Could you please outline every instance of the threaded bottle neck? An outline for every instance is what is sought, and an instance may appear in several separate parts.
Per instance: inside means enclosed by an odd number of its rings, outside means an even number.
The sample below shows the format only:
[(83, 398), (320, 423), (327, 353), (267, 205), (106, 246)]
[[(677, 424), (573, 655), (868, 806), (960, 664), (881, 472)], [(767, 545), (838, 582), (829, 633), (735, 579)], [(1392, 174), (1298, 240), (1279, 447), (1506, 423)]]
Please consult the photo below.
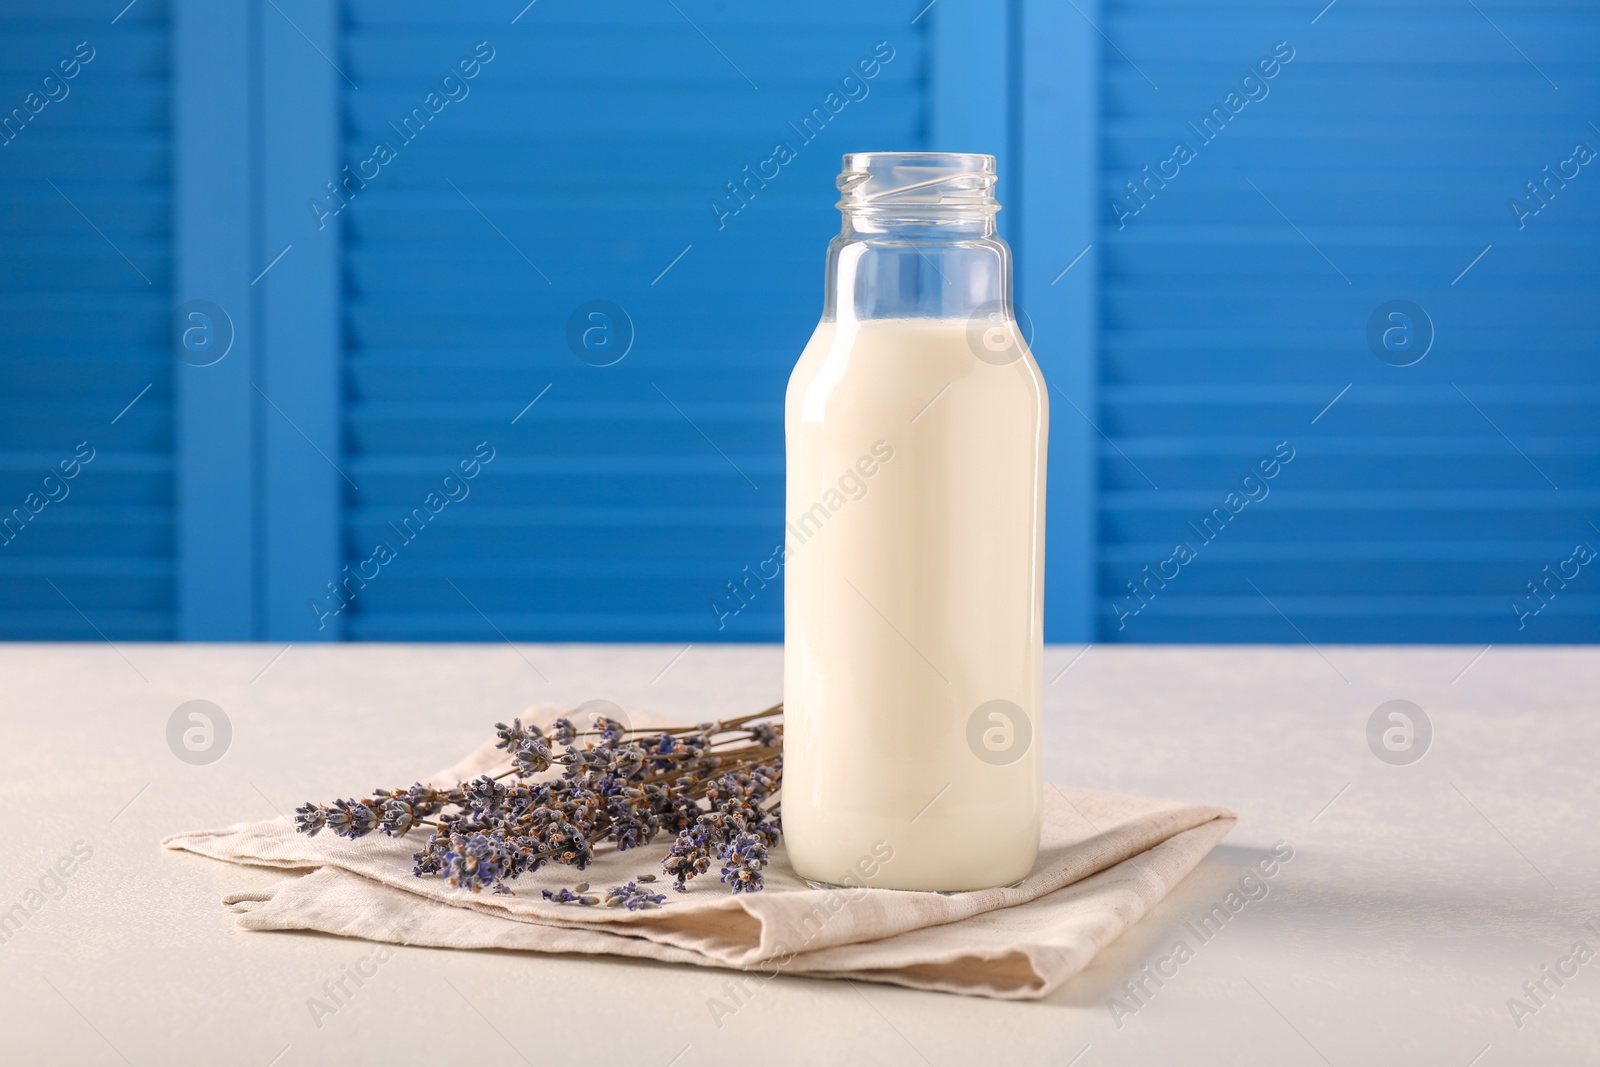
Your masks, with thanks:
[(994, 156), (975, 154), (917, 152), (890, 153), (847, 153), (837, 183), (841, 196), (838, 205), (843, 217), (844, 232), (866, 234), (893, 232), (898, 228), (912, 229), (918, 239), (938, 240), (941, 236), (986, 236), (995, 233), (994, 217), (1000, 206), (995, 199), (996, 172)]
[(966, 318), (982, 309), (999, 308), (1009, 318), (1011, 297), (1010, 252), (995, 228), (995, 160), (989, 155), (940, 153), (854, 153), (846, 155), (838, 183), (843, 227), (829, 247), (823, 320), (838, 322), (893, 318)]

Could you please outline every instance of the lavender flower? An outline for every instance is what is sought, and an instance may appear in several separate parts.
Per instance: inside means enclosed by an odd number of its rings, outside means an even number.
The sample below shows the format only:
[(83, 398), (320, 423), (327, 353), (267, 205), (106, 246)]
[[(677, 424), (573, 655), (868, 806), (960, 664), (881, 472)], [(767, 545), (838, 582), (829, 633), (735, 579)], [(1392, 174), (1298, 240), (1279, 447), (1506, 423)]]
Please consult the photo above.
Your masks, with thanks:
[(708, 841), (708, 827), (699, 823), (683, 828), (662, 863), (663, 871), (675, 879), (673, 888), (680, 892), (686, 891), (689, 880), (708, 871), (710, 866), (711, 847)]
[(333, 806), (325, 812), (325, 826), (339, 836), (355, 839), (370, 833), (376, 824), (377, 820), (373, 809), (367, 804), (355, 799), (341, 799), (335, 801)]
[(490, 776), (484, 775), (467, 784), (464, 788), (467, 803), (475, 810), (488, 814), (497, 811), (506, 795), (507, 788)]
[[(666, 757), (674, 754), (677, 746), (675, 737), (669, 733), (662, 733), (654, 742), (650, 750), (651, 755), (658, 757)], [(657, 771), (669, 769), (674, 764), (671, 759), (657, 758), (652, 761), (651, 767)]]
[(403, 836), (423, 820), (436, 813), (444, 806), (446, 800), (438, 791), (418, 783), (406, 790), (395, 792), (379, 789), (375, 795), (378, 800), (379, 829), (388, 836)]
[(487, 886), (499, 887), (505, 868), (503, 843), (488, 835), (479, 833), (465, 837), (451, 836), (450, 849), (444, 856), (444, 870), (452, 886), (457, 886), (476, 892)]
[(313, 837), (326, 826), (326, 809), (320, 805), (308, 802), (295, 810), (295, 827), (297, 831)]
[(543, 839), (546, 849), (557, 862), (574, 866), (581, 870), (587, 867), (593, 858), (592, 847), (587, 835), (571, 822), (563, 820), (551, 824)]
[(541, 729), (536, 725), (523, 726), (522, 721), (518, 718), (513, 720), (513, 724), (509, 726), (503, 723), (496, 723), (497, 743), (495, 747), (513, 752), (536, 742), (542, 742), (544, 735)]
[(592, 906), (599, 903), (599, 897), (583, 893), (588, 887), (587, 883), (580, 883), (576, 892), (563, 887), (556, 891), (546, 890), (541, 891), (543, 898), (559, 904), (576, 904), (586, 906)]
[(654, 909), (666, 904), (666, 895), (649, 893), (649, 890), (631, 881), (625, 885), (614, 887), (607, 891), (605, 907), (624, 907), (629, 911)]
[(414, 864), (413, 873), (415, 877), (437, 876), (444, 872), (444, 862), (448, 847), (448, 837), (436, 833), (431, 835), (428, 842), (421, 851), (414, 854)]
[(576, 730), (572, 723), (563, 716), (554, 720), (551, 733), (557, 743), (567, 747), (574, 744), (576, 736)]
[(768, 863), (768, 849), (764, 840), (756, 834), (746, 833), (739, 836), (719, 855), (730, 862), (721, 869), (721, 880), (729, 885), (734, 893), (760, 891), (764, 886), (762, 870)]
[(616, 744), (626, 735), (627, 729), (624, 724), (616, 720), (600, 715), (594, 719), (594, 728), (601, 736), (603, 741), (609, 744)]
[(552, 765), (553, 759), (549, 746), (541, 739), (531, 739), (515, 750), (513, 757), (513, 769), (519, 777), (530, 777), (546, 770)]

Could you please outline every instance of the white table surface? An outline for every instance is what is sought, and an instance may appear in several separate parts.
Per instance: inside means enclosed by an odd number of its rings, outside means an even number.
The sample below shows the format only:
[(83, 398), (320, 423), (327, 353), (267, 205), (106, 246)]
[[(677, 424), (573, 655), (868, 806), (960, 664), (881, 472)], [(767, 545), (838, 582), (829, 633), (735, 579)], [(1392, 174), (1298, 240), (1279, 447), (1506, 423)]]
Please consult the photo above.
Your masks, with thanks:
[[(1179, 889), (1054, 997), (1020, 1004), (784, 976), (761, 984), (746, 1006), (717, 1026), (707, 1001), (723, 995), (729, 972), (597, 958), (400, 948), (335, 1014), (315, 1020), (307, 1002), (375, 946), (323, 935), (241, 932), (219, 904), (224, 892), (264, 887), (284, 876), (159, 849), (164, 834), (245, 820), (428, 772), (464, 753), (529, 704), (603, 698), (695, 720), (762, 708), (781, 694), (780, 648), (649, 646), (194, 646), (0, 645), (0, 791), (11, 817), (0, 889), (0, 911), (12, 907), (80, 840), (93, 852), (0, 948), (0, 1063), (205, 1065), (626, 1063), (635, 1067), (784, 1063), (1142, 1065), (1161, 1063), (1485, 1067), (1600, 1063), (1600, 957), (1586, 963), (1517, 1028), (1506, 1003), (1584, 939), (1599, 952), (1600, 854), (1600, 649), (1429, 648), (1092, 647), (1051, 649), (1047, 658), (1045, 764), (1049, 781), (1222, 803), (1241, 814), (1239, 827)], [(1119, 1027), (1107, 1000), (1184, 934), (1184, 922), (1218, 904), (1247, 864), (1280, 839), (1295, 849), (1262, 900), (1250, 904)], [(173, 709), (192, 698), (217, 702), (233, 722), (232, 746), (218, 763), (191, 767), (169, 752), (164, 729)], [(1381, 702), (1412, 699), (1434, 724), (1431, 750), (1409, 767), (1384, 764), (1367, 747), (1365, 723)]]

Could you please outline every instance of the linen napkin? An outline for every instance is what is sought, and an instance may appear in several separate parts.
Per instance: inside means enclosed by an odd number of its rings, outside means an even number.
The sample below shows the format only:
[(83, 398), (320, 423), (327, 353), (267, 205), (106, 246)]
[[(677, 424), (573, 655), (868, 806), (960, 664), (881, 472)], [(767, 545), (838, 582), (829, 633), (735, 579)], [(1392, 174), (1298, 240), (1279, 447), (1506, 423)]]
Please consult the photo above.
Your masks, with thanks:
[[(875, 981), (922, 989), (1009, 999), (1045, 997), (1088, 965), (1096, 953), (1164, 897), (1230, 830), (1237, 818), (1226, 809), (1061, 786), (1045, 787), (1040, 856), (1031, 874), (1016, 886), (953, 894), (862, 888), (813, 889), (789, 868), (781, 844), (772, 850), (763, 892), (734, 895), (712, 873), (693, 880), (687, 893), (672, 892), (659, 870), (672, 836), (624, 853), (602, 846), (585, 872), (553, 864), (514, 881), (515, 896), (468, 892), (439, 879), (412, 876), (412, 855), (426, 837), (338, 839), (327, 832), (308, 838), (284, 818), (172, 835), (162, 845), (230, 862), (302, 871), (263, 892), (231, 894), (222, 900), (245, 930), (307, 930), (405, 945), (618, 955), (748, 971), (757, 980), (784, 974)], [(655, 872), (667, 905), (643, 911), (555, 904), (539, 892), (586, 881), (599, 890)], [(444, 785), (510, 768), (508, 755), (489, 741), (455, 765), (430, 777), (429, 784)], [(523, 717), (545, 723), (563, 710), (535, 708)], [(352, 791), (333, 783), (328, 794)]]

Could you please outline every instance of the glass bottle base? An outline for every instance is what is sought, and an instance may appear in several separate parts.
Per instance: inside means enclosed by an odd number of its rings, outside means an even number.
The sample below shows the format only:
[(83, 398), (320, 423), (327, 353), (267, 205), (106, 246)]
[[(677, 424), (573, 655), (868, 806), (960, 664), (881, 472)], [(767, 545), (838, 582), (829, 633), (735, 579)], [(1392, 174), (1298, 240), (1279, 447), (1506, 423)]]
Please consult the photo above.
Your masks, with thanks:
[[(913, 892), (947, 896), (955, 896), (984, 891), (990, 888), (999, 888), (1006, 889), (1019, 887), (1026, 881), (1025, 877), (1005, 885), (966, 890), (940, 890), (896, 889), (897, 892)], [(802, 878), (806, 885), (812, 889), (853, 891), (862, 889), (881, 888), (868, 885), (849, 885)]]

